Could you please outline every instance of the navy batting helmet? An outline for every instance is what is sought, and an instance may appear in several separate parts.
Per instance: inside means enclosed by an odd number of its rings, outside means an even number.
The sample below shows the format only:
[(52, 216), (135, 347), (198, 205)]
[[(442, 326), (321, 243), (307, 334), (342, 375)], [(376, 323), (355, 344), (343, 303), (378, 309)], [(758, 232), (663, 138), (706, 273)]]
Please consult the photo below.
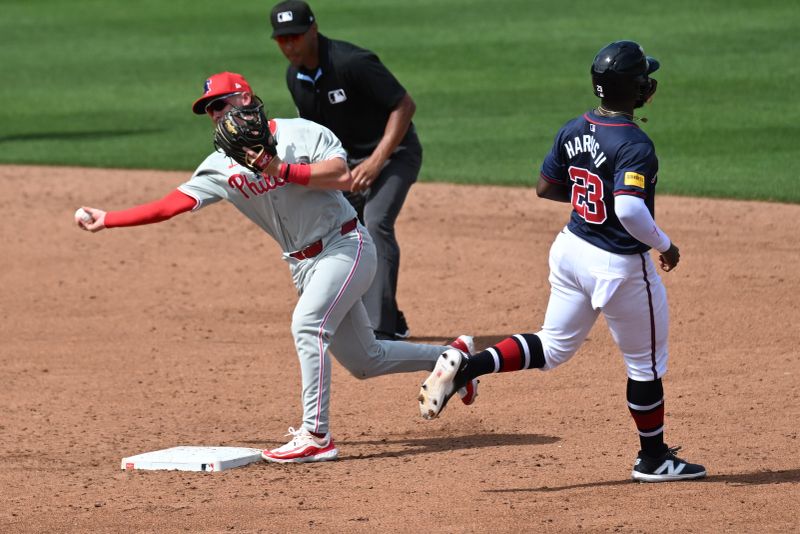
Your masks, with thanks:
[(635, 107), (641, 107), (656, 90), (656, 80), (650, 78), (649, 74), (659, 69), (659, 62), (653, 58), (645, 55), (643, 49), (638, 43), (631, 41), (616, 41), (602, 48), (595, 57), (590, 69), (594, 92), (597, 97), (613, 100), (625, 100), (636, 97)]

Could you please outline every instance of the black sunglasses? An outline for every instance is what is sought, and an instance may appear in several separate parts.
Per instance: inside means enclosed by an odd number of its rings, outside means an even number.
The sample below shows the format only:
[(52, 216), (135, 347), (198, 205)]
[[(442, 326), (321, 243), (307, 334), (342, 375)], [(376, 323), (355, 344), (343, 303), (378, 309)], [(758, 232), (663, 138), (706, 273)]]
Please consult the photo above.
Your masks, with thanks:
[(241, 93), (234, 93), (230, 94), (224, 95), (210, 101), (205, 107), (205, 112), (217, 112), (223, 110), (228, 104), (227, 99), (235, 95)]

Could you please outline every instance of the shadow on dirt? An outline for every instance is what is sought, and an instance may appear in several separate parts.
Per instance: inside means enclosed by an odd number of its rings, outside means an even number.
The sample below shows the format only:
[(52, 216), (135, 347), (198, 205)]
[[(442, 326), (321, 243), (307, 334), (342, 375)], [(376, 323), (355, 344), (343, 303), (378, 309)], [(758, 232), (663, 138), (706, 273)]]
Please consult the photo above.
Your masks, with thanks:
[[(790, 483), (800, 483), (800, 469), (791, 469), (778, 471), (761, 471), (749, 473), (710, 475), (694, 482), (705, 483), (723, 483), (735, 486), (745, 486)], [(532, 488), (514, 488), (483, 490), (489, 493), (541, 492), (555, 492), (576, 489), (617, 486), (637, 483), (629, 479), (621, 480), (603, 481), (554, 487), (544, 486)]]
[[(448, 451), (476, 449), (493, 447), (508, 446), (543, 445), (555, 443), (562, 439), (558, 437), (534, 434), (492, 434), (488, 433), (462, 436), (447, 436), (424, 438), (411, 438), (368, 440), (360, 440), (356, 439), (337, 441), (338, 447), (344, 446), (350, 450), (369, 446), (369, 451), (378, 448), (377, 452), (364, 454), (347, 454), (339, 457), (343, 460), (355, 460), (399, 457)], [(260, 441), (251, 443), (264, 446), (264, 441)], [(247, 445), (251, 442), (242, 442)]]
[[(551, 444), (561, 440), (557, 437), (534, 434), (477, 434), (457, 437), (449, 436), (422, 438), (390, 439), (380, 440), (350, 440), (338, 442), (338, 444), (355, 448), (363, 445), (377, 446), (385, 449), (372, 454), (360, 454), (346, 455), (339, 458), (345, 460), (351, 460), (385, 458), (458, 450), (462, 450), (506, 446), (537, 445)], [(398, 446), (404, 447), (402, 450), (397, 450)]]

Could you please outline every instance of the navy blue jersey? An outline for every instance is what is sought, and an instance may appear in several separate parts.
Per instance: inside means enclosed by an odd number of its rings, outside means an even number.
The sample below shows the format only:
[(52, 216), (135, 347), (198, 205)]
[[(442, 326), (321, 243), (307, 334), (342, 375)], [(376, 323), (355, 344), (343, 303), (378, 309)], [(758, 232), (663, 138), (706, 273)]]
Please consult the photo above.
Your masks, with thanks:
[(632, 121), (622, 116), (604, 117), (592, 110), (564, 125), (556, 136), (553, 147), (542, 164), (541, 177), (549, 182), (571, 186), (571, 201), (573, 209), (568, 227), (570, 231), (596, 246), (613, 253), (630, 254), (645, 252), (651, 248), (632, 237), (624, 228), (615, 214), (613, 198), (617, 195), (632, 195), (643, 198), (650, 212), (654, 217), (654, 201), (658, 164), (653, 143), (645, 133)]

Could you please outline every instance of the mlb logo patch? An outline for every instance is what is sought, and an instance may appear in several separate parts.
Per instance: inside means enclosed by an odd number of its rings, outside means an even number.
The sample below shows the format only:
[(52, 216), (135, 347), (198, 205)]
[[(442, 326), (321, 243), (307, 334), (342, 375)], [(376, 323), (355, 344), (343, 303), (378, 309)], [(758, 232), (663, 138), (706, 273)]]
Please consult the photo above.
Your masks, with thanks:
[(341, 103), (347, 100), (347, 98), (344, 89), (337, 89), (328, 92), (328, 97), (331, 104), (336, 104)]
[(203, 89), (204, 94), (208, 93), (210, 91), (211, 87), (211, 83), (212, 83), (211, 79), (207, 79), (204, 84), (204, 91)]
[(626, 172), (624, 176), (624, 185), (629, 186), (633, 186), (641, 188), (645, 188), (645, 178), (643, 175), (633, 172)]
[(279, 12), (277, 15), (277, 22), (280, 23), (290, 22), (293, 21), (293, 15), (292, 11), (285, 11), (283, 12)]

